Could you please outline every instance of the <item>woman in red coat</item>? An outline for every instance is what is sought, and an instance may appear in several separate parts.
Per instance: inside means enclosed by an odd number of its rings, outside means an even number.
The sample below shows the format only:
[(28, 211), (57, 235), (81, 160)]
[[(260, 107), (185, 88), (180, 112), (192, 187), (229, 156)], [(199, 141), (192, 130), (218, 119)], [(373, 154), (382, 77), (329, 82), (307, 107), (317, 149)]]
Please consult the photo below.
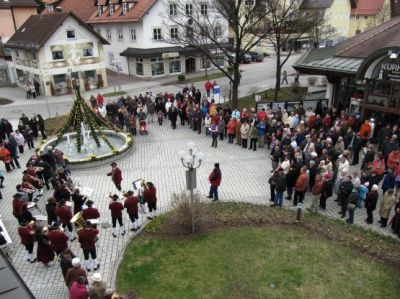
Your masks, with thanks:
[(157, 211), (156, 203), (157, 205), (156, 189), (153, 183), (149, 182), (147, 182), (144, 187), (143, 196), (145, 203), (146, 201), (149, 209), (149, 215), (147, 218), (151, 220), (156, 216), (156, 209)]
[(54, 252), (50, 246), (50, 244), (47, 236), (48, 232), (48, 228), (44, 226), (43, 230), (42, 228), (37, 228), (36, 233), (36, 238), (38, 246), (37, 249), (37, 260), (42, 263), (46, 266), (50, 266), (53, 264), (54, 256)]
[(235, 118), (231, 118), (227, 125), (227, 132), (229, 140), (228, 143), (229, 143), (233, 144), (233, 140), (235, 136), (236, 120)]
[(115, 185), (119, 192), (120, 190), (121, 192), (122, 173), (118, 166), (117, 167), (117, 163), (114, 162), (111, 164), (112, 168), (111, 172), (107, 173), (107, 176), (111, 176), (112, 180), (113, 181)]

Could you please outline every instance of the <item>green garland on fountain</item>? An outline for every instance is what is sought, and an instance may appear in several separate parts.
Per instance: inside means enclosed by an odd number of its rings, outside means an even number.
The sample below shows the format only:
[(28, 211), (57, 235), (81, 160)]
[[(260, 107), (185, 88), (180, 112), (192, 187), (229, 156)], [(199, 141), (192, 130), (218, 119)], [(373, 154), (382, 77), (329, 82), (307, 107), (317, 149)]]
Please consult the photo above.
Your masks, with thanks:
[(103, 132), (103, 127), (113, 130), (117, 132), (114, 125), (110, 122), (101, 116), (93, 112), (86, 102), (84, 100), (80, 93), (79, 86), (74, 86), (75, 93), (74, 102), (72, 107), (65, 122), (57, 132), (57, 139), (53, 146), (54, 149), (62, 139), (64, 135), (69, 132), (76, 132), (76, 146), (77, 152), (81, 153), (82, 147), (82, 138), (81, 123), (88, 125), (90, 131), (90, 135), (92, 136), (97, 146), (100, 147), (100, 141), (98, 135), (99, 134), (112, 151), (114, 148), (111, 143)]

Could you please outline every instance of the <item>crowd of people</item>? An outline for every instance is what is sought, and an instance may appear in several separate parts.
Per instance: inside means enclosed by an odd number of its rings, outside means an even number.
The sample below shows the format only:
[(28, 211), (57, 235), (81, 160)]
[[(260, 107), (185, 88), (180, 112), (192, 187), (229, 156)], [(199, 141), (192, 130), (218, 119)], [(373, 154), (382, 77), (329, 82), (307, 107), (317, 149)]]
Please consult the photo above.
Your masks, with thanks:
[[(96, 244), (99, 238), (99, 225), (100, 213), (90, 198), (81, 192), (80, 187), (75, 185), (64, 159), (64, 155), (58, 148), (47, 147), (42, 154), (24, 151), (26, 146), (34, 148), (28, 139), (23, 137), (22, 141), (18, 142), (19, 129), (14, 131), (12, 126), (4, 117), (1, 121), (1, 131), (0, 156), (7, 172), (11, 172), (15, 167), (22, 168), (22, 175), (21, 182), (15, 186), (16, 190), (12, 200), (12, 214), (16, 220), (18, 234), (25, 249), (27, 262), (33, 264), (40, 261), (45, 267), (52, 267), (57, 259), (61, 268), (65, 283), (69, 290), (71, 299), (84, 298), (124, 298), (115, 292), (107, 288), (99, 273), (100, 263), (97, 258)], [(151, 220), (156, 216), (157, 203), (156, 188), (151, 182), (143, 182), (137, 192), (131, 191), (121, 192), (122, 174), (115, 161), (109, 174), (119, 193), (111, 196), (109, 206), (113, 238), (117, 237), (116, 224), (118, 220), (121, 235), (125, 234), (122, 211), (126, 210), (130, 224), (129, 231), (136, 232), (141, 226), (141, 221), (139, 217), (139, 210)], [(47, 138), (45, 131), (43, 120), (40, 115), (35, 116), (30, 120), (22, 113), (18, 127), (26, 126), (36, 134), (30, 132), (32, 143), (39, 137), (37, 133), (39, 130), (43, 139)], [(82, 250), (83, 262), (79, 259), (69, 246), (77, 239)], [(24, 153), (30, 155), (26, 165), (20, 164), (19, 159)], [(0, 171), (0, 187), (3, 188), (3, 183), (6, 175)], [(44, 203), (43, 197), (46, 197), (45, 213), (38, 207)], [(88, 272), (93, 272), (92, 281), (89, 286)], [(109, 217), (103, 215), (104, 220)]]
[[(143, 119), (152, 119), (151, 114), (158, 113), (161, 126), (163, 119), (168, 118), (172, 129), (176, 128), (179, 116), (181, 126), (186, 126), (199, 134), (204, 130), (204, 135), (212, 137), (211, 146), (217, 148), (218, 142), (226, 139), (229, 144), (235, 143), (243, 148), (255, 151), (266, 146), (269, 150), (273, 170), (269, 179), (271, 198), (274, 207), (281, 207), (284, 199), (293, 201), (294, 207), (303, 202), (306, 194), (310, 193), (312, 200), (310, 210), (315, 212), (326, 209), (327, 201), (335, 194), (340, 216), (344, 218), (348, 215), (347, 222), (353, 224), (356, 209), (366, 209), (367, 216), (365, 220), (368, 225), (374, 223), (373, 212), (377, 207), (380, 197), (379, 223), (385, 228), (389, 222), (394, 233), (400, 234), (400, 204), (398, 200), (400, 187), (399, 142), (400, 130), (398, 125), (377, 123), (373, 118), (362, 121), (359, 115), (350, 115), (332, 108), (325, 107), (320, 100), (316, 106), (305, 109), (302, 102), (290, 111), (281, 107), (274, 111), (270, 108), (257, 111), (253, 108), (240, 110), (218, 104), (195, 88), (187, 86), (175, 94), (168, 93), (155, 95), (147, 93), (138, 97), (121, 97), (117, 103), (132, 115), (139, 115)], [(118, 117), (120, 127), (129, 130), (129, 122)], [(388, 219), (393, 206), (395, 213), (392, 219)], [(131, 104), (139, 109), (130, 109)], [(355, 168), (360, 164), (360, 169)]]
[[(362, 121), (358, 115), (349, 115), (342, 111), (327, 108), (319, 101), (315, 108), (305, 109), (302, 102), (291, 111), (280, 107), (275, 111), (270, 108), (257, 111), (253, 108), (238, 110), (216, 103), (210, 96), (212, 89), (208, 83), (205, 96), (192, 85), (175, 94), (167, 93), (154, 95), (150, 92), (136, 96), (121, 96), (118, 100), (105, 103), (102, 95), (89, 99), (92, 109), (121, 129), (137, 136), (137, 126), (140, 134), (148, 134), (147, 123), (153, 123), (156, 115), (160, 127), (167, 118), (172, 128), (176, 129), (179, 116), (180, 124), (200, 135), (204, 129), (205, 136), (211, 136), (211, 146), (215, 148), (222, 141), (255, 151), (265, 147), (271, 158), (272, 170), (269, 179), (272, 207), (282, 207), (284, 200), (293, 201), (293, 206), (301, 207), (308, 192), (311, 200), (310, 211), (315, 212), (326, 209), (328, 200), (337, 201), (340, 216), (352, 225), (357, 209), (366, 209), (366, 223), (374, 224), (374, 213), (380, 198), (379, 221), (382, 227), (390, 226), (394, 233), (400, 235), (400, 160), (399, 140), (400, 128), (396, 125), (383, 125), (373, 119)], [(40, 132), (43, 139), (47, 139), (43, 118), (38, 114), (29, 119), (23, 113), (16, 131), (4, 117), (0, 121), (0, 159), (4, 162), (6, 173), (22, 167), (22, 179), (13, 197), (12, 206), (22, 244), (26, 250), (28, 263), (40, 262), (49, 268), (58, 258), (65, 282), (70, 291), (71, 298), (116, 298), (111, 290), (106, 290), (106, 285), (98, 271), (100, 264), (97, 258), (96, 243), (99, 237), (99, 218), (104, 218), (91, 200), (76, 187), (60, 150), (48, 147), (44, 153), (31, 155), (24, 167), (18, 158), (25, 153), (25, 147), (32, 149)], [(153, 219), (156, 214), (157, 205), (156, 187), (150, 182), (142, 182), (138, 192), (122, 192), (122, 171), (114, 161), (111, 166), (110, 176), (119, 194), (111, 194), (109, 206), (113, 237), (126, 234), (122, 211), (127, 210), (131, 231), (140, 230), (139, 207), (143, 216), (148, 208), (147, 219)], [(221, 167), (217, 162), (209, 177), (210, 187), (209, 197), (218, 202), (218, 188), (221, 182)], [(32, 212), (45, 193), (47, 197), (46, 219), (37, 218)], [(69, 245), (77, 239), (82, 250), (83, 262), (71, 249)], [(5, 173), (0, 172), (0, 189), (5, 179)], [(88, 271), (93, 273), (90, 288), (87, 276)], [(116, 229), (117, 221), (120, 228), (118, 234)], [(394, 206), (394, 216), (389, 216)], [(91, 297), (95, 293), (98, 297)]]

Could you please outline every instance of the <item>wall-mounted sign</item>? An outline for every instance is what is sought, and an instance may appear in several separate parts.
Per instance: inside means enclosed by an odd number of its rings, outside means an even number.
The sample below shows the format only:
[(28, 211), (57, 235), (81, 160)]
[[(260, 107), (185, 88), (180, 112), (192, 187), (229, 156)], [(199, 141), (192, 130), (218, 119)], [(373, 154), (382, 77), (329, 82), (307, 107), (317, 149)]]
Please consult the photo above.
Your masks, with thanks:
[(175, 58), (180, 56), (179, 52), (171, 52), (169, 53), (164, 53), (162, 54), (162, 58), (166, 59), (171, 58)]
[(381, 64), (381, 69), (384, 73), (384, 77), (385, 75), (389, 80), (400, 81), (400, 64), (394, 63), (386, 62)]

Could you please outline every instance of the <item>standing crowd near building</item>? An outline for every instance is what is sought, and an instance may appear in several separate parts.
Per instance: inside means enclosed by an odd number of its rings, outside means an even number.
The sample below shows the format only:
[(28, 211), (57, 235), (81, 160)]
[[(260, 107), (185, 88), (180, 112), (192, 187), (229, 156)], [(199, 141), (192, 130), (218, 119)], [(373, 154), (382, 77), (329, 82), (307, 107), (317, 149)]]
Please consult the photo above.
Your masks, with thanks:
[[(223, 142), (253, 151), (264, 150), (270, 154), (272, 169), (269, 181), (272, 207), (282, 207), (284, 200), (292, 201), (294, 206), (299, 208), (307, 201), (311, 202), (310, 211), (315, 212), (326, 209), (327, 201), (336, 200), (340, 216), (352, 225), (355, 214), (366, 208), (366, 223), (374, 224), (374, 210), (378, 208), (381, 227), (389, 226), (395, 234), (400, 234), (400, 203), (399, 199), (400, 173), (399, 128), (397, 124), (385, 124), (371, 119), (362, 121), (358, 115), (349, 115), (345, 112), (323, 106), (321, 101), (313, 108), (304, 109), (302, 102), (290, 112), (280, 107), (275, 110), (268, 108), (257, 111), (253, 108), (239, 110), (217, 103), (192, 86), (187, 86), (181, 91), (154, 95), (150, 92), (137, 96), (122, 96), (116, 101), (106, 101), (102, 95), (94, 96), (88, 101), (94, 112), (102, 114), (122, 130), (137, 134), (136, 128), (140, 126), (139, 133), (150, 134), (148, 123), (159, 123), (150, 127), (155, 130), (167, 120), (172, 130), (180, 126), (193, 131), (194, 136), (204, 136), (210, 139), (210, 146), (218, 151), (218, 143)], [(37, 260), (49, 268), (58, 259), (71, 295), (78, 293), (90, 294), (101, 279), (98, 272), (102, 262), (97, 258), (96, 246), (101, 216), (95, 204), (74, 182), (60, 150), (48, 148), (41, 154), (32, 154), (25, 166), (18, 163), (18, 157), (24, 154), (25, 142), (31, 149), (40, 132), (43, 139), (47, 138), (42, 119), (39, 115), (29, 119), (24, 113), (20, 120), (20, 127), (15, 131), (6, 119), (2, 119), (0, 129), (2, 141), (0, 155), (7, 171), (12, 171), (13, 165), (24, 169), (21, 183), (16, 186), (16, 191), (12, 201), (12, 209), (17, 229), (27, 253), (27, 262), (34, 264)], [(109, 207), (112, 226), (111, 234), (115, 238), (126, 233), (124, 210), (128, 213), (129, 230), (134, 232), (141, 228), (142, 221), (140, 216), (146, 215), (150, 220), (156, 216), (157, 208), (156, 188), (152, 182), (142, 182), (140, 192), (129, 191), (121, 193), (123, 174), (117, 163), (113, 162), (108, 173), (118, 193), (111, 194)], [(222, 178), (220, 164), (216, 163), (208, 179), (211, 185), (208, 197), (219, 202), (218, 191)], [(47, 198), (45, 219), (35, 217), (34, 208), (45, 194)], [(80, 243), (82, 255), (71, 251), (69, 244), (76, 241)], [(23, 135), (19, 143), (18, 131), (31, 130), (31, 141)], [(7, 183), (7, 173), (0, 175), (2, 186)], [(90, 284), (87, 273), (93, 273)]]

